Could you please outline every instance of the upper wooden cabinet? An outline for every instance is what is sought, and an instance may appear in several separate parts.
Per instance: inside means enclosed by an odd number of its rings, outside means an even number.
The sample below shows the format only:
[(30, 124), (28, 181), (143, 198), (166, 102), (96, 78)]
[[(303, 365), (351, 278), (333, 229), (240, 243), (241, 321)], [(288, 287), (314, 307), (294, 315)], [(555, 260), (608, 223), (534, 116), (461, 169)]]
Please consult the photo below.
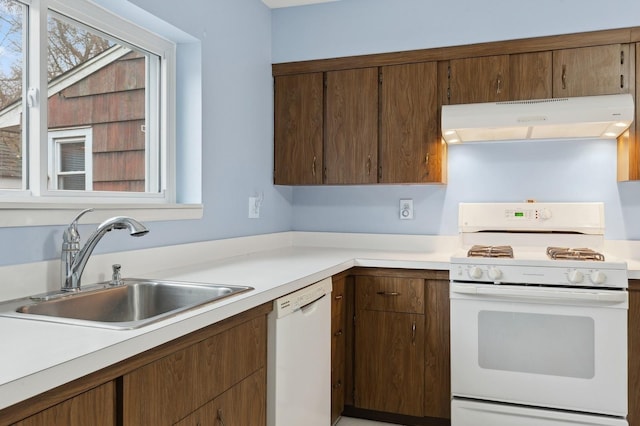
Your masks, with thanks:
[(323, 73), (310, 73), (305, 74), (276, 77), (274, 81), (274, 138), (276, 142), (274, 146), (274, 183), (286, 185), (299, 184), (322, 184), (323, 156)]
[[(552, 53), (549, 51), (517, 54), (467, 58), (449, 61), (446, 79), (446, 91), (444, 103), (455, 104), (507, 101), (511, 100), (542, 99), (552, 97)], [(445, 85), (445, 80), (441, 78), (441, 84)]]
[(614, 44), (610, 45), (558, 50), (553, 51), (553, 97), (564, 97), (630, 93), (631, 80), (630, 75), (630, 48), (628, 44)]
[(517, 54), (509, 55), (509, 78), (510, 100), (547, 99), (552, 97), (552, 51)]
[(411, 183), (444, 182), (445, 169), (442, 165), (445, 149), (439, 136), (439, 121), (437, 95), (437, 62), (432, 62), (389, 66), (381, 67), (380, 74), (380, 158), (379, 183)]
[(366, 68), (326, 73), (325, 112), (324, 123), (325, 127), (324, 150), (325, 158), (324, 167), (326, 184), (364, 184), (377, 182), (378, 146), (378, 68)]
[(509, 100), (509, 55), (498, 55), (494, 56), (468, 58), (451, 60), (449, 64), (448, 87), (448, 104), (459, 104), (502, 101)]
[(638, 60), (640, 53), (640, 43), (630, 46), (630, 55), (628, 59), (629, 65), (632, 75), (635, 73), (635, 78), (629, 78), (629, 93), (635, 95), (636, 104), (634, 121), (627, 132), (623, 133), (618, 139), (617, 150), (617, 177), (618, 181), (640, 180), (640, 136), (639, 131), (640, 109), (637, 104), (640, 97), (640, 60)]
[[(446, 183), (446, 146), (440, 142), (440, 109), (441, 105), (629, 93), (636, 100), (640, 98), (638, 92), (640, 27), (409, 51), (307, 61), (272, 65), (275, 82), (275, 184), (426, 183)], [(618, 140), (618, 180), (640, 180), (640, 137), (635, 121), (628, 132)], [(377, 104), (372, 81), (376, 71), (380, 77)], [(327, 79), (326, 96), (322, 98), (322, 77)], [(377, 106), (377, 132), (372, 129)], [(377, 155), (372, 149), (378, 138)], [(636, 123), (640, 120), (636, 107)]]

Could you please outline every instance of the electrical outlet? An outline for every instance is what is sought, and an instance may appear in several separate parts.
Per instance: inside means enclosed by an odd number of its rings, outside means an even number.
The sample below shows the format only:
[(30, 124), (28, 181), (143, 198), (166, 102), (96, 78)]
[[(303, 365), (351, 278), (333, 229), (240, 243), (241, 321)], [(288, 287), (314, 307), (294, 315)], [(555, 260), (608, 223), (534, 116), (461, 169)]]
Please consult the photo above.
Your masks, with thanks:
[(260, 216), (260, 211), (261, 199), (258, 197), (249, 197), (248, 212), (248, 218), (259, 218)]
[(411, 199), (402, 199), (400, 200), (399, 211), (399, 215), (401, 220), (412, 220), (414, 217), (413, 204), (413, 200)]

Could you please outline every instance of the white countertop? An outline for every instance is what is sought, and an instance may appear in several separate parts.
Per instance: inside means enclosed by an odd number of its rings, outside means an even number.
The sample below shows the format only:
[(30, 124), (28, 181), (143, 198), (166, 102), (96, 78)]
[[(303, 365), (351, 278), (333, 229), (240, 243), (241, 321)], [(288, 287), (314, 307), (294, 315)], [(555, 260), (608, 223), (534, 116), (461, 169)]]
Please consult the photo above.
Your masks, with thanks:
[(0, 409), (8, 406), (95, 371), (176, 338), (264, 303), (355, 266), (448, 270), (449, 254), (353, 249), (339, 249), (323, 247), (286, 247), (174, 268), (148, 274), (144, 278), (168, 279), (201, 283), (251, 285), (255, 290), (195, 309), (137, 330), (112, 330), (0, 317), (0, 333), (3, 342), (0, 356)]
[[(242, 312), (355, 266), (439, 270), (449, 270), (449, 258), (458, 246), (458, 237), (395, 235), (313, 233), (290, 232), (152, 249), (95, 256), (85, 271), (85, 282), (106, 281), (104, 271), (109, 271), (112, 263), (123, 263), (123, 277), (166, 279), (204, 283), (253, 286), (255, 290), (186, 312), (136, 330), (112, 330), (0, 317), (0, 335), (3, 341), (0, 356), (0, 409), (4, 408), (211, 324)], [(57, 260), (42, 263), (0, 268), (3, 277), (15, 277), (0, 284), (0, 300), (38, 293), (28, 283), (55, 282), (58, 272)], [(640, 279), (640, 254), (640, 245), (636, 242), (611, 242), (607, 248), (617, 250), (616, 256), (627, 259), (630, 278)], [(158, 265), (171, 265), (162, 269)]]

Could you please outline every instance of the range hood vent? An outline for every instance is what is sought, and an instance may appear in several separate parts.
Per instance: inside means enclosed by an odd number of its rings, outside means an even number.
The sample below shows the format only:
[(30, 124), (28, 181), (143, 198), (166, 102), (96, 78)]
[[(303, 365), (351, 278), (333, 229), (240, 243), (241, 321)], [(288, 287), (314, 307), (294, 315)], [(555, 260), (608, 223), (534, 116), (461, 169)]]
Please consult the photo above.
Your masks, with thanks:
[(628, 129), (633, 120), (634, 112), (633, 97), (627, 94), (515, 101), (452, 105), (443, 105), (442, 110), (442, 136), (448, 144), (472, 142), (493, 141), (511, 141), (541, 139), (614, 139)]

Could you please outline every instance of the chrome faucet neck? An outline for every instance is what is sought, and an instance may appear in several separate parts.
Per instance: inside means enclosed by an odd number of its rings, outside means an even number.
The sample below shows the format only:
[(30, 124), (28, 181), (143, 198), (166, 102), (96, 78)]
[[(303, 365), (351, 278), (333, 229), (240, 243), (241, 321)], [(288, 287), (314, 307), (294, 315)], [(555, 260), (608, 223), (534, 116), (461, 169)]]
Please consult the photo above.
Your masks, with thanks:
[(61, 289), (64, 291), (79, 291), (81, 287), (81, 277), (87, 262), (97, 244), (105, 234), (113, 229), (128, 229), (131, 236), (141, 236), (147, 234), (148, 230), (143, 224), (132, 218), (124, 216), (120, 216), (109, 219), (100, 224), (87, 240), (84, 246), (80, 249), (80, 237), (77, 227), (77, 222), (80, 216), (94, 209), (86, 209), (80, 213), (68, 227), (63, 236), (62, 252), (61, 257), (61, 272), (62, 284)]

